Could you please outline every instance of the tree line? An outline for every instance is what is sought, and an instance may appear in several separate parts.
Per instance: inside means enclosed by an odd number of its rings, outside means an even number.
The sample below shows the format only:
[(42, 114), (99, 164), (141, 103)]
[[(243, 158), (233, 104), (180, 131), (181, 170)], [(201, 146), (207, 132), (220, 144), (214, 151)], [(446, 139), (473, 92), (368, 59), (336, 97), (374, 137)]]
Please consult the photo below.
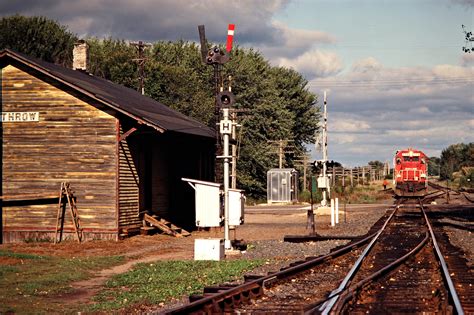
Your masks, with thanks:
[[(234, 47), (230, 55), (231, 59), (223, 69), (223, 78), (232, 85), (232, 90), (236, 97), (236, 108), (245, 110), (245, 116), (238, 121), (241, 125), (239, 137), (242, 140), (239, 147), (238, 174), (238, 187), (245, 190), (252, 197), (261, 197), (265, 195), (266, 185), (266, 172), (271, 168), (278, 167), (278, 156), (273, 147), (271, 141), (283, 139), (292, 139), (293, 153), (285, 155), (286, 167), (294, 167), (294, 161), (307, 152), (305, 144), (314, 143), (315, 135), (319, 130), (320, 109), (317, 105), (317, 95), (308, 90), (307, 81), (301, 74), (291, 69), (271, 65), (261, 53), (251, 48)], [(214, 128), (214, 80), (212, 67), (203, 64), (201, 60), (200, 47), (193, 42), (179, 41), (156, 41), (145, 52), (145, 94), (158, 101), (209, 126)], [(27, 17), (16, 15), (0, 19), (0, 49), (7, 48), (47, 61), (71, 67), (73, 45), (79, 38), (58, 22), (42, 17)], [(134, 89), (138, 88), (138, 65), (131, 60), (137, 58), (137, 50), (122, 38), (85, 38), (90, 47), (90, 73)]]
[(428, 165), (429, 174), (433, 176), (438, 176), (442, 180), (448, 180), (458, 182), (458, 184), (462, 186), (473, 187), (474, 181), (474, 143), (472, 142), (467, 144), (463, 143), (453, 144), (442, 150), (440, 157), (430, 157)]

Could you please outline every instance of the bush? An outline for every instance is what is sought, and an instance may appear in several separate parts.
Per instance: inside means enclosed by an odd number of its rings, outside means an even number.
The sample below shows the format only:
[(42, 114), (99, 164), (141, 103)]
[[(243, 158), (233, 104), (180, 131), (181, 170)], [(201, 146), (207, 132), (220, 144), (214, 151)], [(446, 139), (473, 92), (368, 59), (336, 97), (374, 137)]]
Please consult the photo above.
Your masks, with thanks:
[[(301, 192), (300, 192), (298, 200), (301, 202), (306, 202), (310, 203), (311, 201), (311, 193), (309, 190), (305, 190)], [(320, 189), (319, 189), (315, 192), (313, 192), (313, 203), (317, 203), (321, 201), (322, 199), (322, 193)]]

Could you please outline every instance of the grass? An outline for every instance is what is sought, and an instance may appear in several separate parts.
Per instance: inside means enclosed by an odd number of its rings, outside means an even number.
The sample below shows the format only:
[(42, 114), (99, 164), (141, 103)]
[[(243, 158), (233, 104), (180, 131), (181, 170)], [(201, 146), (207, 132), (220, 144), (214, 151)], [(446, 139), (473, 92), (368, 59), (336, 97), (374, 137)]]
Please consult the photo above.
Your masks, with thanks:
[(29, 254), (16, 253), (5, 250), (0, 250), (0, 258), (5, 257), (12, 260), (10, 264), (6, 259), (7, 264), (0, 264), (0, 315), (8, 312), (21, 313), (39, 313), (60, 312), (53, 304), (55, 303), (44, 299), (58, 294), (67, 293), (70, 289), (70, 283), (76, 281), (86, 279), (92, 276), (95, 271), (110, 267), (121, 263), (124, 259), (120, 256), (98, 257), (77, 257), (68, 259), (57, 257), (42, 256)]
[(17, 259), (23, 259), (27, 260), (29, 259), (33, 260), (38, 259), (44, 259), (44, 257), (42, 256), (30, 254), (22, 253), (17, 253), (7, 250), (0, 250), (0, 257), (5, 257)]
[(227, 261), (160, 261), (148, 264), (138, 264), (129, 272), (115, 276), (107, 282), (106, 288), (95, 299), (97, 303), (88, 311), (112, 311), (121, 308), (125, 308), (135, 304), (149, 303), (157, 305), (168, 302), (186, 295), (197, 293), (202, 293), (202, 289), (206, 286), (232, 281), (241, 278), (243, 274), (264, 263), (264, 260), (231, 260)]
[[(345, 198), (347, 199), (347, 203), (352, 204), (367, 204), (376, 203), (382, 200), (389, 199), (391, 198), (391, 195), (387, 193), (382, 191), (382, 187), (381, 182), (372, 182), (368, 185), (358, 185), (352, 188), (347, 186), (345, 193)], [(341, 196), (338, 197), (341, 198)]]

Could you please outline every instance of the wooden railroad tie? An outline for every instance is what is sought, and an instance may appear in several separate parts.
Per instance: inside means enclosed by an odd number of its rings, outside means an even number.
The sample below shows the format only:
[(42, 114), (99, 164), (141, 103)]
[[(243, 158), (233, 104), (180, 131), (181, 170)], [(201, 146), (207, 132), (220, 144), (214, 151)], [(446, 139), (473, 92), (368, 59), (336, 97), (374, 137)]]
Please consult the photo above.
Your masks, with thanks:
[[(76, 204), (76, 198), (73, 194), (73, 192), (70, 187), (70, 184), (66, 182), (62, 182), (59, 195), (59, 201), (56, 224), (55, 237), (54, 244), (61, 242), (63, 232), (65, 215), (66, 211), (66, 201), (69, 206), (72, 221), (77, 238), (79, 244), (82, 240), (83, 234)], [(59, 238), (57, 237), (59, 233)]]
[[(158, 229), (167, 234), (178, 237), (188, 236), (192, 234), (187, 231), (156, 215), (152, 216), (145, 213), (143, 219), (144, 226), (140, 230), (145, 233), (152, 227), (158, 228)], [(146, 224), (147, 223), (151, 226), (147, 226)]]

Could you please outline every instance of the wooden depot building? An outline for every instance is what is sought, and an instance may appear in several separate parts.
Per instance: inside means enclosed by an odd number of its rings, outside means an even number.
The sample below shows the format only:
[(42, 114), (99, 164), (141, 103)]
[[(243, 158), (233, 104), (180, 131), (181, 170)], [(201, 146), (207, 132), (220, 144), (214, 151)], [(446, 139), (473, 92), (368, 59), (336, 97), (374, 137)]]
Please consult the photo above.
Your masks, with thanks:
[[(74, 193), (84, 239), (118, 239), (122, 232), (142, 226), (143, 213), (155, 214), (175, 224), (188, 229), (194, 227), (194, 191), (181, 181), (182, 177), (209, 180), (213, 178), (215, 135), (214, 130), (136, 91), (91, 75), (83, 70), (74, 70), (32, 58), (10, 50), (2, 50), (0, 54), (1, 81), (0, 102), (1, 106), (0, 137), (2, 141), (1, 151), (0, 224), (0, 243), (55, 238), (61, 182), (68, 182)], [(64, 230), (65, 236), (74, 232), (70, 217), (66, 212)], [(83, 61), (74, 59), (74, 66), (81, 69)]]

